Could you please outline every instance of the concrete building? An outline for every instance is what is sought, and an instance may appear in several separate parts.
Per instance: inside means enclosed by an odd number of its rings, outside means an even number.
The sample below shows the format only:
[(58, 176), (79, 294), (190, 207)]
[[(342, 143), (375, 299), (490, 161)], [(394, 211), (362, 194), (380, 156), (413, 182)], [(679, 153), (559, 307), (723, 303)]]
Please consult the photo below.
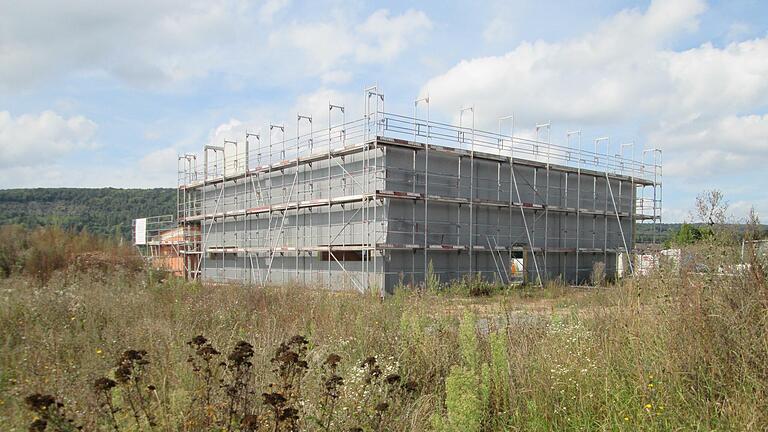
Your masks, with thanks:
[[(462, 110), (460, 126), (429, 121), (427, 98), (414, 102), (427, 115), (409, 117), (383, 112), (383, 96), (375, 87), (366, 90), (366, 111), (361, 119), (346, 123), (342, 106), (329, 105), (329, 124), (325, 130), (315, 131), (310, 116), (297, 116), (296, 137), (286, 138), (284, 125), (270, 125), (267, 136), (246, 133), (242, 140), (205, 147), (202, 157), (187, 155), (180, 157), (177, 224), (192, 234), (180, 253), (186, 257), (185, 272), (189, 278), (262, 284), (298, 283), (347, 289), (391, 291), (397, 284), (421, 285), (429, 272), (444, 283), (469, 275), (500, 283), (531, 282), (560, 278), (573, 284), (589, 280), (596, 262), (604, 263), (607, 276), (632, 269), (631, 256), (636, 223), (657, 223), (661, 215), (661, 153), (657, 149), (635, 152), (629, 144), (611, 147), (608, 138), (599, 138), (582, 149), (580, 132), (569, 132), (563, 146), (550, 142), (548, 124), (535, 127), (548, 139), (527, 139), (473, 129), (473, 108)], [(623, 157), (624, 152), (641, 154), (640, 158)], [(510, 118), (500, 120), (500, 126), (512, 123)]]

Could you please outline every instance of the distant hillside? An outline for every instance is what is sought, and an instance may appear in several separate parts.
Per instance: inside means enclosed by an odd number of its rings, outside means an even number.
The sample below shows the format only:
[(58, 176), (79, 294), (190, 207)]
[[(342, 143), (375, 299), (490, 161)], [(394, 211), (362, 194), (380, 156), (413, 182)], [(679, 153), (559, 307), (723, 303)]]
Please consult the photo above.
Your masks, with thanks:
[(78, 231), (85, 229), (94, 234), (113, 235), (117, 234), (129, 240), (131, 236), (131, 219), (141, 217), (176, 213), (176, 190), (171, 188), (143, 189), (127, 189), (105, 188), (96, 189), (78, 188), (38, 188), (36, 189), (16, 189), (0, 190), (0, 224), (20, 224), (29, 227), (48, 225), (57, 225)]
[[(656, 234), (655, 238), (657, 243), (662, 243), (667, 240), (671, 240), (681, 228), (682, 223), (663, 223), (656, 225)], [(636, 228), (636, 243), (650, 243), (654, 240), (653, 231), (653, 225), (649, 223), (637, 223)], [(743, 224), (730, 224), (725, 227), (736, 233), (742, 234), (747, 227)], [(768, 225), (762, 224), (758, 227), (759, 232), (758, 236), (763, 238), (768, 236)], [(693, 223), (692, 226), (701, 227), (706, 225), (699, 223)]]

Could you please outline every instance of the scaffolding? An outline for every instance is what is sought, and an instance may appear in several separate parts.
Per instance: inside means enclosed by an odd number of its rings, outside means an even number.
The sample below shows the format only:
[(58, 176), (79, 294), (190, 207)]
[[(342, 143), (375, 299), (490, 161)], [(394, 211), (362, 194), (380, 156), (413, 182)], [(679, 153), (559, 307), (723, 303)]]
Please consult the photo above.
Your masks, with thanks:
[[(375, 86), (365, 89), (363, 118), (347, 121), (345, 106), (328, 103), (328, 128), (315, 130), (312, 116), (297, 115), (295, 136), (287, 138), (285, 124), (269, 124), (267, 137), (247, 131), (240, 141), (224, 141), (221, 146), (204, 146), (201, 166), (195, 154), (180, 155), (176, 222), (188, 235), (180, 248), (186, 277), (257, 284), (284, 283), (315, 284), (335, 288), (391, 290), (393, 284), (423, 284), (430, 270), (443, 282), (471, 274), (501, 283), (536, 282), (557, 278), (577, 283), (589, 278), (595, 261), (602, 261), (610, 273), (616, 269), (619, 257), (632, 255), (636, 222), (657, 225), (661, 220), (662, 190), (661, 150), (641, 150), (637, 159), (634, 143), (620, 144), (618, 153), (612, 155), (609, 137), (595, 139), (593, 149), (582, 148), (581, 131), (568, 131), (565, 146), (551, 142), (550, 123), (536, 125), (536, 139), (514, 136), (514, 116), (502, 117), (496, 133), (475, 129), (475, 107), (461, 108), (458, 126), (431, 120), (428, 97), (414, 100), (412, 117), (389, 113), (384, 108), (384, 94)], [(509, 134), (501, 130), (509, 122)]]

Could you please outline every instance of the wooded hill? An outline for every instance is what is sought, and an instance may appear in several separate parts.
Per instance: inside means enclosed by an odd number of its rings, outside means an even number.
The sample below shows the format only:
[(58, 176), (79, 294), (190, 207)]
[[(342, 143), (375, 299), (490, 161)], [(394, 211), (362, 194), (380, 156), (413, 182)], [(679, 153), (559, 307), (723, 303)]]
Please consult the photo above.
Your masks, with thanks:
[(100, 235), (120, 236), (126, 239), (131, 239), (131, 221), (135, 218), (176, 213), (176, 190), (171, 188), (142, 189), (92, 188), (37, 188), (35, 189), (16, 189), (0, 190), (0, 225), (9, 224), (18, 224), (30, 227), (56, 225), (79, 232), (83, 230)]

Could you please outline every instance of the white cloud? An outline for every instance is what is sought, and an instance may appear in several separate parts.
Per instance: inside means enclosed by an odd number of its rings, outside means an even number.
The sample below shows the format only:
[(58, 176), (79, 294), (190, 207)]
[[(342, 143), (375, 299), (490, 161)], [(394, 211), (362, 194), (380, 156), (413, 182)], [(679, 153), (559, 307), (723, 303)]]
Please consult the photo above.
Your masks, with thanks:
[(167, 147), (152, 151), (139, 160), (139, 168), (143, 173), (155, 175), (163, 175), (168, 174), (174, 170), (170, 169), (178, 160), (179, 153), (175, 147)]
[[(0, 91), (27, 88), (46, 80), (73, 76), (112, 77), (133, 86), (144, 87), (168, 86), (216, 73), (237, 78), (258, 76), (284, 80), (289, 73), (319, 76), (329, 71), (334, 62), (385, 62), (398, 55), (431, 24), (423, 12), (410, 10), (396, 16), (383, 9), (362, 19), (340, 8), (324, 10), (311, 22), (301, 17), (288, 23), (272, 23), (288, 14), (281, 14), (288, 6), (289, 0), (270, 0), (256, 4), (239, 0), (160, 0), (138, 4), (133, 1), (121, 0), (107, 3), (95, 0), (78, 0), (41, 5), (37, 2), (3, 2), (0, 27)], [(282, 49), (287, 46), (298, 50), (297, 56)]]
[(344, 84), (349, 82), (352, 78), (352, 73), (348, 70), (330, 70), (322, 74), (321, 79), (323, 83), (328, 84)]
[(729, 115), (711, 120), (698, 118), (673, 125), (664, 125), (649, 134), (649, 140), (663, 148), (674, 149), (677, 157), (664, 167), (667, 174), (680, 177), (709, 176), (737, 171), (745, 167), (764, 167), (768, 162), (768, 114), (739, 116)]
[(477, 108), (478, 124), (492, 128), (497, 117), (514, 112), (521, 126), (551, 119), (555, 124), (620, 125), (633, 124), (649, 131), (647, 145), (664, 149), (671, 166), (685, 166), (687, 175), (706, 175), (725, 165), (731, 168), (755, 166), (756, 158), (768, 159), (768, 147), (764, 138), (768, 120), (765, 116), (748, 114), (765, 108), (768, 92), (768, 38), (732, 43), (720, 49), (709, 43), (679, 52), (669, 48), (679, 34), (697, 29), (699, 16), (707, 8), (701, 0), (678, 0), (674, 1), (653, 1), (645, 11), (636, 9), (626, 10), (609, 19), (595, 31), (563, 42), (524, 42), (506, 54), (465, 60), (425, 84), (421, 93), (430, 92), (435, 110), (456, 118), (459, 106), (474, 103)]
[(0, 111), (0, 167), (16, 167), (33, 166), (50, 161), (78, 150), (91, 149), (97, 147), (93, 140), (97, 129), (97, 124), (83, 116), (74, 116), (66, 118), (52, 111), (45, 111), (39, 114), (24, 114), (14, 118), (9, 111)]
[(358, 26), (355, 33), (362, 36), (362, 43), (358, 43), (355, 55), (357, 60), (361, 62), (370, 62), (374, 63), (390, 61), (402, 52), (408, 44), (412, 42), (426, 31), (432, 29), (432, 24), (429, 18), (422, 11), (409, 10), (399, 16), (391, 16), (388, 10), (382, 9), (376, 11), (367, 18), (365, 22)]
[[(432, 23), (422, 11), (409, 10), (399, 15), (391, 15), (388, 10), (380, 9), (368, 16), (363, 23), (355, 25), (345, 14), (337, 14), (332, 21), (297, 22), (283, 29), (276, 30), (271, 33), (269, 39), (271, 47), (278, 50), (296, 48), (305, 55), (309, 61), (304, 67), (306, 73), (332, 79), (339, 76), (338, 68), (350, 62), (365, 63), (385, 63), (391, 61), (399, 55), (412, 43), (420, 38), (424, 33), (432, 28)], [(342, 75), (347, 81), (349, 76)]]
[(267, 0), (261, 7), (259, 11), (259, 19), (261, 23), (267, 24), (271, 24), (273, 19), (276, 14), (287, 7), (290, 2), (289, 0)]
[(110, 75), (130, 84), (146, 86), (207, 74), (212, 68), (219, 67), (224, 59), (216, 48), (229, 38), (245, 16), (240, 16), (241, 9), (236, 2), (164, 0), (138, 4), (132, 1), (103, 2), (94, 0), (55, 2), (43, 5), (38, 2), (13, 2), (4, 4), (0, 20), (3, 36), (0, 41), (0, 86), (10, 89), (29, 86), (43, 79), (66, 76), (71, 73)]

